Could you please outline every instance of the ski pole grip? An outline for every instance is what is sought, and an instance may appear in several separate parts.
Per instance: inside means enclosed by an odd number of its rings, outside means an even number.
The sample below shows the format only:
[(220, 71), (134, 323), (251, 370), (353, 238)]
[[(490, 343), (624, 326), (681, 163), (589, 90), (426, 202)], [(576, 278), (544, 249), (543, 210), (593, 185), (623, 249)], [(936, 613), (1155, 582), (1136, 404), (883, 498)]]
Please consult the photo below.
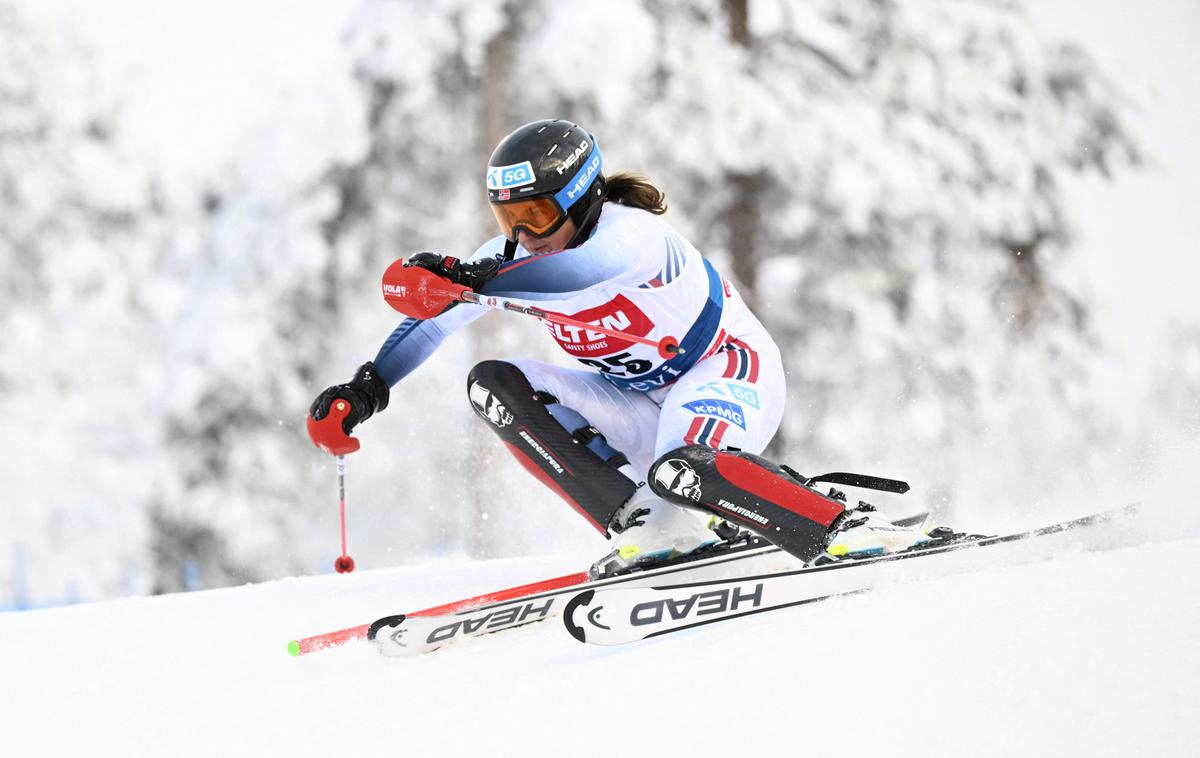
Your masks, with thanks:
[(337, 398), (333, 402), (327, 415), (318, 421), (310, 414), (307, 418), (307, 430), (310, 438), (317, 447), (334, 456), (340, 456), (357, 451), (360, 447), (359, 439), (346, 434), (343, 429), (343, 421), (352, 409), (351, 403), (343, 398)]
[(405, 267), (405, 259), (398, 259), (387, 268), (382, 279), (382, 291), (385, 301), (394, 309), (407, 316), (423, 320), (433, 318), (446, 310), (450, 305), (463, 299), (463, 293), (472, 291), (467, 287), (456, 283), (418, 266)]

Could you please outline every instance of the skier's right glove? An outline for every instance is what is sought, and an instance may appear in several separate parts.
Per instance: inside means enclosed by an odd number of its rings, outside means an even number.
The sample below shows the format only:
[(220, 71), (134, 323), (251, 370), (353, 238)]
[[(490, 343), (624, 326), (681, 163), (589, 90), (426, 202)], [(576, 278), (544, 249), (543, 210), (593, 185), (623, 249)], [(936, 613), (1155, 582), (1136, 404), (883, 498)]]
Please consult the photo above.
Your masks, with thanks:
[(352, 380), (348, 383), (329, 387), (320, 393), (310, 407), (310, 414), (315, 421), (319, 421), (327, 416), (334, 402), (338, 399), (348, 400), (351, 410), (343, 420), (342, 429), (348, 436), (356, 425), (372, 416), (376, 412), (384, 410), (388, 405), (390, 390), (386, 382), (380, 377), (374, 364), (369, 361), (358, 368)]
[(431, 252), (420, 252), (411, 256), (405, 263), (405, 267), (419, 267), (430, 271), (451, 281), (468, 287), (474, 291), (478, 291), (499, 272), (500, 262), (497, 258), (483, 258), (479, 260), (466, 262), (450, 256), (444, 256)]

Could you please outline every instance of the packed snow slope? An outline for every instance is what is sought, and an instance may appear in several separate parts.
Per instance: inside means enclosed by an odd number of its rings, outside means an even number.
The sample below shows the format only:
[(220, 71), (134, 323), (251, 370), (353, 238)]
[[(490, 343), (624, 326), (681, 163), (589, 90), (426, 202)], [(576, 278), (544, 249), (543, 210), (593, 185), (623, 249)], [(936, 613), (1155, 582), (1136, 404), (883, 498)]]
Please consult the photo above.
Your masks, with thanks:
[(608, 648), (581, 645), (555, 620), (464, 642), (418, 659), (383, 659), (366, 642), (292, 659), (284, 650), (289, 639), (359, 624), (381, 616), (577, 569), (578, 556), (479, 562), (452, 560), (407, 568), (286, 580), (229, 589), (0, 615), (0, 750), (6, 755), (364, 756), (369, 755), (628, 756), (635, 755), (1192, 756), (1200, 741), (1200, 539), (1190, 530), (1147, 533), (1143, 523), (1125, 546), (1103, 551), (1068, 551), (1046, 560), (994, 566), (935, 581), (900, 583), (865, 594), (697, 629), (642, 643)]

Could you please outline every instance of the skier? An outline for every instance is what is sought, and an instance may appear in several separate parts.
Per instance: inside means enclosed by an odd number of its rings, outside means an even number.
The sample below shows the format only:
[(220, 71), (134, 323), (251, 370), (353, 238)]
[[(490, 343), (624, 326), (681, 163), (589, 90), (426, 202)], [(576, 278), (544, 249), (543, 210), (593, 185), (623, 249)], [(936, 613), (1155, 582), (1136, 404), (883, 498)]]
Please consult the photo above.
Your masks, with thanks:
[[(479, 362), (467, 376), (469, 402), (525, 468), (579, 512), (598, 531), (611, 539), (608, 553), (592, 565), (593, 576), (611, 573), (703, 550), (736, 531), (722, 520), (755, 529), (774, 542), (767, 519), (722, 499), (699, 496), (705, 488), (739, 487), (783, 510), (803, 536), (802, 556), (813, 559), (893, 552), (929, 541), (925, 532), (892, 526), (865, 503), (848, 509), (844, 496), (810, 507), (795, 506), (793, 489), (803, 487), (791, 471), (758, 458), (782, 422), (786, 378), (777, 346), (731, 284), (688, 241), (662, 219), (666, 197), (644, 177), (623, 171), (606, 177), (596, 138), (579, 126), (562, 120), (541, 120), (520, 127), (500, 142), (487, 164), (487, 194), (501, 234), (485, 243), (467, 260), (423, 251), (405, 262), (487, 295), (521, 299), (580, 321), (642, 337), (678, 336), (679, 351), (667, 358), (643, 344), (586, 329), (547, 324), (559, 345), (585, 368), (571, 369), (519, 358)], [(422, 363), (451, 334), (488, 311), (479, 305), (457, 304), (426, 320), (405, 319), (384, 343), (374, 360), (361, 365), (350, 382), (326, 388), (311, 405), (311, 417), (319, 423), (339, 398), (351, 406), (341, 425), (344, 433), (388, 406), (389, 390)]]

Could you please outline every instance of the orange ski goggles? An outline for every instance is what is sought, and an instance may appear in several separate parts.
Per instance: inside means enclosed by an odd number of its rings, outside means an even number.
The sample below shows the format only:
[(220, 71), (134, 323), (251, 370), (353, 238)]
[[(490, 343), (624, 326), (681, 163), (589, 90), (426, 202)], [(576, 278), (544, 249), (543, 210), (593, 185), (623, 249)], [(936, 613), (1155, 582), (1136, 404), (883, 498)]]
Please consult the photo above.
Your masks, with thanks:
[(536, 237), (541, 238), (556, 232), (568, 216), (560, 207), (554, 198), (544, 196), (497, 204), (489, 205), (505, 237), (511, 240), (516, 240), (518, 230), (523, 230)]

